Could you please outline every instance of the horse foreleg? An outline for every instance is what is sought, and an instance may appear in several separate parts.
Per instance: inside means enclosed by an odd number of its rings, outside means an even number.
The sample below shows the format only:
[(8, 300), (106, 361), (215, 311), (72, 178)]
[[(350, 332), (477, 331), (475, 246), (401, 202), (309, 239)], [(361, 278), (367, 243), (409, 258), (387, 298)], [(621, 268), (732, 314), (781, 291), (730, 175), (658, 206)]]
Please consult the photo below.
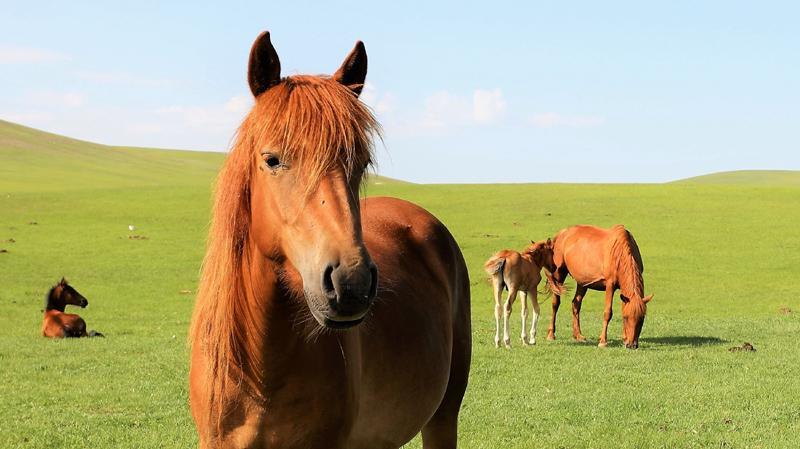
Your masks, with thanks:
[(539, 319), (540, 313), (540, 306), (538, 301), (536, 288), (534, 287), (531, 291), (531, 301), (533, 308), (533, 318), (531, 324), (529, 341), (531, 345), (536, 345), (536, 340), (537, 324)]
[(520, 291), (521, 299), (521, 338), (523, 346), (528, 344), (527, 326), (528, 310), (527, 304), (528, 302), (527, 297), (527, 293), (523, 291)]
[(501, 312), (502, 308), (501, 303), (503, 287), (504, 285), (502, 280), (497, 276), (493, 276), (493, 293), (495, 304), (495, 309), (496, 331), (494, 340), (496, 348), (499, 347), (500, 337), (500, 322)]
[(582, 335), (580, 327), (580, 313), (582, 302), (588, 288), (579, 286), (576, 289), (575, 295), (572, 301), (572, 310), (573, 318), (572, 322), (573, 328), (573, 338), (578, 341), (583, 342), (587, 339)]
[(614, 293), (614, 289), (612, 285), (607, 285), (605, 292), (605, 301), (604, 318), (603, 325), (598, 346), (601, 347), (607, 347), (607, 333), (608, 325), (613, 315), (612, 306), (613, 297)]
[(554, 291), (552, 302), (552, 313), (551, 322), (550, 326), (548, 330), (547, 340), (555, 340), (555, 332), (556, 318), (557, 314), (560, 304), (560, 295)]
[(517, 292), (516, 287), (509, 287), (509, 291), (507, 299), (505, 303), (504, 312), (504, 336), (503, 340), (506, 347), (510, 349), (511, 345), (509, 327), (509, 322), (513, 303), (516, 298)]

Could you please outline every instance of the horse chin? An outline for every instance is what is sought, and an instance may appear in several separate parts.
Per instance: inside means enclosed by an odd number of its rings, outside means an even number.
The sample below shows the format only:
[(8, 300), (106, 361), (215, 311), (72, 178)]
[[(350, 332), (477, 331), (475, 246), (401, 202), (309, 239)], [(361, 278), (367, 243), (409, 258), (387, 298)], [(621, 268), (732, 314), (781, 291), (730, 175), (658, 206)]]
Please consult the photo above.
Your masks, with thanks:
[(307, 304), (312, 315), (317, 323), (326, 328), (336, 330), (342, 330), (349, 329), (358, 325), (365, 319), (367, 311), (359, 315), (347, 316), (342, 316), (329, 309), (326, 310), (319, 307), (315, 307), (313, 299), (309, 298), (307, 292)]

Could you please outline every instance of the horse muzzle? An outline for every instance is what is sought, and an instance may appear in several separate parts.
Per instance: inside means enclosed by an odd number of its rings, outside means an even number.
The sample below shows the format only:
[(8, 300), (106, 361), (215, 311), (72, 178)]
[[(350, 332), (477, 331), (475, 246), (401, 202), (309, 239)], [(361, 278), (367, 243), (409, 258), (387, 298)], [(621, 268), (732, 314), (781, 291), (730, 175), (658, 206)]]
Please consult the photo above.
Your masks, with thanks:
[(358, 264), (347, 266), (329, 264), (324, 271), (322, 277), (321, 288), (326, 304), (314, 313), (316, 319), (324, 326), (336, 329), (344, 329), (352, 327), (362, 322), (369, 309), (377, 292), (378, 273), (375, 264), (370, 261), (362, 261)]

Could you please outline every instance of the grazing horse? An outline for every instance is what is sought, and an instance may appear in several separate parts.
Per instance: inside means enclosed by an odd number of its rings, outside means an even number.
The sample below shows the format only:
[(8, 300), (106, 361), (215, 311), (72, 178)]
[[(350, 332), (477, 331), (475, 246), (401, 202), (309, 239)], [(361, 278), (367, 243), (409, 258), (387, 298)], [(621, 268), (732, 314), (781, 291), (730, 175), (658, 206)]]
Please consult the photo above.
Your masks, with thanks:
[(554, 260), (556, 268), (549, 280), (554, 286), (555, 293), (552, 304), (553, 313), (547, 339), (555, 340), (555, 323), (564, 281), (569, 274), (576, 280), (577, 286), (572, 304), (573, 318), (573, 337), (579, 341), (586, 341), (580, 330), (580, 312), (582, 301), (588, 289), (605, 291), (605, 305), (603, 325), (598, 346), (607, 347), (607, 332), (608, 324), (612, 317), (612, 304), (614, 292), (619, 289), (622, 302), (623, 328), (623, 341), (626, 347), (632, 349), (638, 348), (638, 341), (645, 317), (648, 302), (652, 299), (652, 295), (644, 297), (643, 264), (639, 249), (632, 235), (620, 224), (609, 229), (605, 229), (587, 225), (578, 225), (561, 230), (554, 238)]
[(201, 448), (399, 448), (421, 431), (424, 448), (456, 448), (459, 409), (467, 385), (471, 354), (470, 296), (468, 273), (461, 251), (446, 227), (426, 210), (405, 201), (391, 198), (358, 199), (362, 178), (372, 159), (372, 140), (381, 129), (368, 108), (358, 98), (366, 77), (367, 55), (360, 40), (333, 76), (280, 76), (280, 62), (267, 32), (257, 37), (250, 54), (248, 81), (256, 102), (239, 129), (235, 143), (218, 177), (209, 239), (191, 327), (190, 405)]
[(59, 282), (49, 290), (45, 298), (45, 308), (42, 329), (42, 335), (49, 338), (87, 337), (86, 323), (79, 315), (75, 314), (64, 313), (66, 305), (73, 305), (85, 308), (88, 304), (88, 300), (78, 292), (63, 278)]
[[(543, 268), (551, 272), (554, 268), (552, 240), (546, 241), (534, 242), (521, 253), (513, 250), (502, 250), (498, 252), (485, 262), (484, 269), (492, 278), (496, 323), (495, 346), (499, 348), (500, 338), (500, 315), (503, 310), (503, 341), (505, 346), (510, 349), (509, 320), (517, 293), (522, 294), (521, 327), (521, 338), (524, 345), (536, 345), (536, 330), (540, 312), (539, 303), (537, 297), (537, 287), (541, 280), (541, 272)], [(526, 324), (528, 316), (527, 301), (528, 294), (530, 294), (534, 311), (530, 331), (530, 340), (527, 333)], [(509, 291), (505, 304), (501, 306), (502, 293), (505, 288)]]

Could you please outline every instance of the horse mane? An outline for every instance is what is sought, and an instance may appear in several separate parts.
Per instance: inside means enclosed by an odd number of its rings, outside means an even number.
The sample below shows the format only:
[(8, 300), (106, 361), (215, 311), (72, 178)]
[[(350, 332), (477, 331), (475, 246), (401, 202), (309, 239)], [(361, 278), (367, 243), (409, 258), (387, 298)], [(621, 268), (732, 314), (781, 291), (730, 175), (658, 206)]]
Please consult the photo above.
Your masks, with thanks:
[[(285, 78), (257, 97), (255, 104), (238, 129), (234, 144), (217, 178), (212, 216), (189, 337), (189, 344), (199, 344), (207, 360), (210, 417), (220, 425), (223, 417), (219, 415), (228, 380), (240, 386), (243, 380), (258, 383), (257, 375), (262, 369), (258, 346), (264, 331), (249, 301), (243, 278), (243, 268), (249, 265), (247, 247), (250, 224), (250, 185), (258, 152), (266, 148), (279, 154), (282, 161), (293, 169), (302, 169), (309, 193), (332, 167), (342, 163), (348, 176), (356, 169), (372, 163), (372, 139), (381, 133), (380, 126), (368, 108), (348, 88), (329, 77), (299, 75)], [(232, 368), (239, 379), (227, 379), (234, 376)]]
[[(62, 277), (62, 279), (58, 283), (54, 285), (49, 289), (45, 295), (44, 300), (44, 307), (45, 311), (50, 310), (52, 304), (54, 291), (58, 286), (65, 287), (69, 284), (66, 279)], [(51, 308), (53, 309), (57, 309), (56, 307)], [(60, 311), (64, 311), (61, 308)]]
[(638, 313), (642, 315), (646, 314), (646, 304), (643, 299), (644, 293), (644, 283), (642, 275), (644, 268), (639, 248), (630, 232), (626, 230), (623, 225), (617, 225), (612, 228), (611, 257), (617, 268), (617, 281), (620, 287), (620, 291), (622, 295), (628, 298), (630, 305), (636, 309)]

